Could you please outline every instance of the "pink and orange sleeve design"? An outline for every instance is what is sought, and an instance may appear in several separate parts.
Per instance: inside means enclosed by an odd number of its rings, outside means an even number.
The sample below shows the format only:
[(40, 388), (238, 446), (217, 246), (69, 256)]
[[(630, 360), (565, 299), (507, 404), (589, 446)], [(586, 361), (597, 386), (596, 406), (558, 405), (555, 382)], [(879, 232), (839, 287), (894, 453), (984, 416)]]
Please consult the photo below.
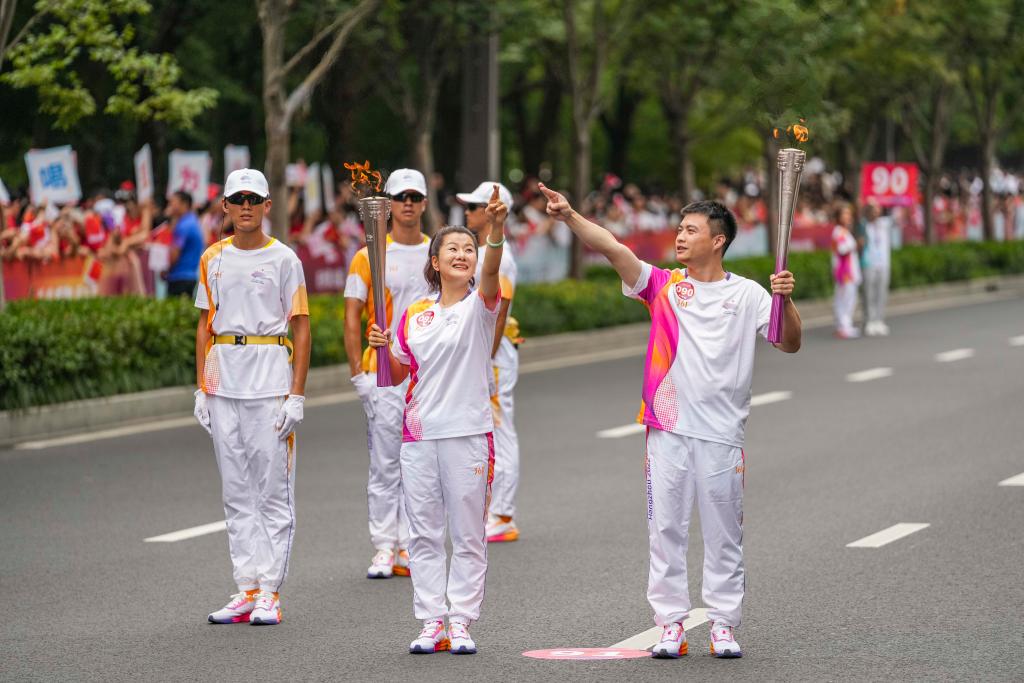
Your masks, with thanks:
[(670, 293), (673, 284), (685, 279), (679, 270), (652, 269), (647, 286), (636, 295), (647, 305), (651, 316), (651, 328), (645, 364), (641, 411), (637, 421), (652, 427), (668, 431), (672, 430), (678, 422), (679, 410), (677, 399), (677, 390), (669, 372), (677, 357), (679, 338), (679, 323), (670, 301)]

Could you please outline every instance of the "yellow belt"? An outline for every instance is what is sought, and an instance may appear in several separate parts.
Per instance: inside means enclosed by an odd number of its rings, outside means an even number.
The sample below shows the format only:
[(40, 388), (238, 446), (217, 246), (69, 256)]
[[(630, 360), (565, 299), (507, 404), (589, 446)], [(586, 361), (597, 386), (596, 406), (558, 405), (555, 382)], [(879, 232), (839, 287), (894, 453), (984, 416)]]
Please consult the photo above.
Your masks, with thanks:
[(283, 335), (273, 336), (229, 335), (215, 335), (212, 339), (214, 344), (247, 345), (270, 345), (283, 346), (287, 348), (289, 353), (289, 362), (291, 362), (294, 348), (290, 339)]

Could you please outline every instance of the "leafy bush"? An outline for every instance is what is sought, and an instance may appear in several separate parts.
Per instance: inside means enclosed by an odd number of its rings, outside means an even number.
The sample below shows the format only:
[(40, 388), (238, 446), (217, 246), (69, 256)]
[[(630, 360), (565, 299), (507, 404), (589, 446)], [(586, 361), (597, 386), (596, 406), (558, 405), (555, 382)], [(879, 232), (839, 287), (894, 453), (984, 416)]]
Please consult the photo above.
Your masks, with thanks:
[[(159, 301), (129, 297), (58, 301), (13, 301), (0, 317), (0, 409), (11, 409), (188, 384), (195, 381), (194, 342), (198, 312), (189, 300), (182, 298)], [(645, 307), (622, 296), (617, 276), (609, 267), (594, 267), (584, 281), (520, 286), (513, 309), (527, 337), (648, 320)], [(1000, 243), (957, 243), (933, 247), (909, 246), (893, 253), (893, 288), (901, 288), (1001, 274), (1024, 274), (1024, 242)], [(311, 365), (322, 366), (344, 362), (344, 299), (336, 294), (310, 297), (313, 341)], [(797, 298), (821, 298), (831, 295), (830, 259), (827, 253), (792, 253), (789, 265), (798, 278)], [(770, 257), (728, 260), (727, 269), (766, 285), (774, 263)]]

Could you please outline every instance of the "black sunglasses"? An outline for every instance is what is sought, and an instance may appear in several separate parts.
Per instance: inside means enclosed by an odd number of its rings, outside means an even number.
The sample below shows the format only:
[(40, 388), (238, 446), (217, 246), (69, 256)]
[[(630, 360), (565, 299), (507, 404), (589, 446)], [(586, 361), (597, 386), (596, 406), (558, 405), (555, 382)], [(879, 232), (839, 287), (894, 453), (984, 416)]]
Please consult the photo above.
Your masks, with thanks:
[(472, 203), (466, 203), (466, 212), (472, 212), (484, 207), (484, 204)]
[(225, 198), (228, 203), (235, 205), (241, 206), (247, 201), (253, 206), (263, 204), (266, 198), (256, 194), (237, 193)]
[(425, 199), (424, 195), (413, 192), (405, 192), (400, 194), (391, 196), (391, 200), (401, 203), (403, 203), (408, 200), (414, 203), (420, 203)]

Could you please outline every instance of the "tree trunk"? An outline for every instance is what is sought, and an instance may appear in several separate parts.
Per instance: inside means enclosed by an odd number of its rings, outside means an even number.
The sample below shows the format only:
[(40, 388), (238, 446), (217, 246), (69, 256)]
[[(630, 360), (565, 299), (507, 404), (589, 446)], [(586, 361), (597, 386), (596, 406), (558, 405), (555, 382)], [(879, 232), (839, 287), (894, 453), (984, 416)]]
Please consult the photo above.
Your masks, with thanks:
[(414, 167), (423, 173), (427, 183), (428, 197), (428, 206), (424, 216), (426, 232), (432, 234), (445, 222), (446, 218), (443, 213), (445, 207), (437, 207), (437, 193), (432, 181), (432, 176), (434, 172), (433, 134), (432, 117), (424, 116), (421, 122), (417, 123), (414, 129)]
[(764, 190), (765, 194), (764, 199), (767, 210), (767, 222), (766, 229), (768, 254), (773, 257), (776, 252), (777, 242), (778, 214), (779, 210), (778, 201), (778, 183), (777, 164), (778, 146), (774, 138), (770, 134), (766, 139), (763, 150), (764, 154), (765, 174), (766, 181)]
[(996, 238), (994, 226), (993, 195), (991, 184), (991, 179), (995, 164), (995, 136), (990, 128), (984, 128), (980, 131), (981, 143), (981, 175), (983, 182), (981, 211), (982, 215), (984, 239), (991, 242)]
[(640, 95), (623, 84), (619, 85), (614, 110), (614, 117), (602, 115), (601, 121), (609, 140), (609, 157), (608, 170), (622, 178), (627, 175), (628, 154), (632, 136), (635, 113), (640, 101)]
[(685, 116), (672, 121), (673, 131), (674, 151), (676, 159), (678, 189), (684, 205), (692, 200), (696, 185), (694, 165), (690, 155), (691, 141)]
[[(578, 210), (582, 210), (584, 202), (590, 191), (592, 154), (592, 139), (590, 125), (585, 125), (576, 130), (574, 150), (573, 181), (573, 191), (575, 195), (573, 202)], [(569, 271), (570, 277), (577, 280), (582, 279), (583, 274), (582, 251), (582, 243), (574, 233), (572, 240), (570, 252)]]
[(286, 240), (290, 230), (288, 208), (289, 189), (286, 180), (286, 169), (290, 156), (290, 126), (284, 123), (282, 115), (268, 112), (266, 126), (267, 149), (266, 168), (267, 178), (273, 202), (271, 209), (272, 234), (282, 241)]

